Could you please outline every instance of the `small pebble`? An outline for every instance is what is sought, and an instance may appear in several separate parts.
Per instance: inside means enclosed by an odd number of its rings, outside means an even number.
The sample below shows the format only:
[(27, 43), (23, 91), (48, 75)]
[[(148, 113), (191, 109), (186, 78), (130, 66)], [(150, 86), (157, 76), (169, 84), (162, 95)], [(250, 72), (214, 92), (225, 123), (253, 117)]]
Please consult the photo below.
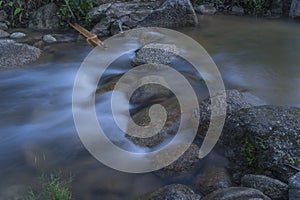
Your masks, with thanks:
[(15, 32), (11, 34), (10, 37), (10, 38), (15, 39), (19, 39), (27, 36), (25, 35), (27, 34), (20, 32)]

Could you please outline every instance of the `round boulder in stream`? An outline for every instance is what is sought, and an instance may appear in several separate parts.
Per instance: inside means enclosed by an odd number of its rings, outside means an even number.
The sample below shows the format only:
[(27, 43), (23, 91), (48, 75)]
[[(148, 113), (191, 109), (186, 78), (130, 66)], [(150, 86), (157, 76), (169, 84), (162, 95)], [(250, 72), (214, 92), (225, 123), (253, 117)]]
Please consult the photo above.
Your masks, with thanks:
[(272, 198), (272, 200), (284, 200), (288, 199), (288, 185), (280, 181), (266, 176), (260, 175), (246, 175), (242, 178), (241, 183), (242, 181), (242, 186), (247, 187), (253, 188), (257, 189), (261, 191), (265, 194)]
[(140, 197), (136, 199), (139, 200), (183, 200), (200, 200), (201, 198), (201, 196), (197, 194), (195, 194), (193, 190), (188, 187), (184, 185), (179, 184), (176, 184), (172, 185), (168, 185), (157, 190), (151, 193), (143, 195)]
[(300, 108), (292, 107), (268, 106), (260, 106), (243, 109), (229, 116), (224, 128), (222, 137), (224, 145), (226, 149), (226, 155), (230, 162), (230, 167), (236, 174), (235, 178), (237, 182), (242, 175), (257, 173), (279, 179), (284, 182), (287, 182), (290, 177), (297, 172), (297, 168), (299, 168), (300, 162)]
[(256, 189), (249, 188), (243, 187), (229, 187), (231, 188), (221, 189), (213, 192), (201, 199), (202, 200), (271, 200), (270, 198), (265, 195), (260, 191)]
[(12, 40), (0, 40), (0, 69), (7, 69), (28, 64), (35, 61), (40, 57), (41, 51), (41, 50), (35, 47), (25, 44), (18, 43)]

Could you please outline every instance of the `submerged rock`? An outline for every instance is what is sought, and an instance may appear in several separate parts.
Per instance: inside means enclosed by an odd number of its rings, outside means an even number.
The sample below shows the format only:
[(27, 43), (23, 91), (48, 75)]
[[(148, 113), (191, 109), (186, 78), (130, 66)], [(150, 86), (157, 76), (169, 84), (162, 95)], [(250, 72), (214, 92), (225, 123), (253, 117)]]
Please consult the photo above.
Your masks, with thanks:
[(266, 176), (260, 175), (246, 175), (242, 178), (241, 182), (243, 187), (248, 187), (260, 190), (261, 191), (268, 196), (273, 200), (284, 200), (288, 199), (288, 185), (280, 181)]
[(297, 171), (295, 167), (300, 167), (300, 108), (291, 107), (269, 106), (259, 106), (240, 110), (229, 117), (225, 125), (222, 138), (226, 151), (226, 156), (230, 161), (230, 165), (233, 170), (240, 175), (257, 173), (273, 177), (285, 182)]
[(168, 185), (161, 188), (151, 193), (149, 193), (137, 198), (137, 200), (182, 200), (200, 200), (201, 198), (201, 196), (197, 194), (195, 194), (193, 190), (188, 187), (184, 185), (178, 184), (174, 184), (172, 185)]
[[(137, 145), (143, 147), (147, 147), (151, 148), (157, 146), (176, 134), (180, 124), (181, 113), (179, 104), (177, 98), (173, 98), (163, 101), (161, 104), (166, 110), (168, 114), (166, 122), (164, 126), (161, 131), (160, 131), (154, 136), (147, 138), (142, 138), (134, 137), (128, 134), (124, 135), (130, 140)], [(149, 108), (151, 107), (146, 107), (139, 111), (135, 114), (132, 117), (133, 121), (140, 126), (145, 126), (149, 125), (150, 121), (149, 114)], [(136, 130), (128, 128), (129, 131), (133, 132)]]
[(29, 45), (23, 44), (18, 43), (12, 40), (0, 40), (0, 69), (6, 69), (24, 65), (35, 61), (40, 57), (41, 51), (41, 50), (35, 47)]
[(59, 27), (59, 19), (56, 14), (58, 8), (57, 7), (55, 4), (56, 3), (50, 3), (38, 9), (37, 11), (33, 12), (30, 18), (29, 24), (29, 28), (37, 30), (49, 30), (58, 29)]
[(243, 187), (229, 187), (231, 188), (222, 189), (215, 191), (204, 197), (200, 200), (271, 200), (270, 198), (265, 195), (260, 191), (255, 189)]
[(232, 184), (228, 171), (224, 168), (209, 167), (201, 173), (203, 174), (199, 176), (197, 182), (201, 191), (205, 194), (207, 194), (219, 189), (231, 187), (233, 185)]

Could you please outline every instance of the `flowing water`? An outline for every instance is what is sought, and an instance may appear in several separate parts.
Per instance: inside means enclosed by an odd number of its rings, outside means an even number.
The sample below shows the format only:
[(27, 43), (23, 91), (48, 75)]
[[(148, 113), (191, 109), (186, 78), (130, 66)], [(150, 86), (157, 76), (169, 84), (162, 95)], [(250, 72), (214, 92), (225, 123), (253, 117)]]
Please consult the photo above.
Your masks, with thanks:
[[(0, 199), (6, 200), (25, 190), (30, 186), (35, 187), (38, 183), (38, 177), (42, 174), (49, 174), (61, 171), (65, 174), (71, 174), (74, 179), (72, 186), (73, 195), (75, 199), (112, 199), (117, 198), (128, 199), (155, 189), (170, 182), (180, 182), (193, 185), (195, 182), (195, 178), (173, 180), (167, 177), (162, 178), (152, 173), (146, 174), (129, 174), (118, 172), (103, 165), (93, 158), (84, 148), (80, 141), (75, 128), (72, 113), (72, 90), (76, 74), (83, 60), (93, 48), (82, 43), (54, 44), (44, 54), (38, 63), (25, 67), (0, 72), (0, 135)], [(300, 106), (300, 23), (295, 21), (281, 20), (268, 20), (227, 16), (200, 17), (200, 26), (196, 28), (182, 28), (178, 30), (192, 37), (205, 47), (216, 63), (222, 75), (226, 88), (242, 90), (248, 101), (257, 105), (266, 104)], [(216, 151), (204, 162), (208, 165), (226, 165), (226, 160)], [(105, 109), (109, 102), (107, 98), (96, 106), (101, 116), (101, 108)], [(114, 69), (108, 72), (108, 76), (124, 73), (124, 69)], [(117, 140), (125, 140), (122, 136), (115, 134), (117, 130), (109, 129)], [(134, 146), (128, 147), (142, 151), (144, 150)], [(112, 120), (107, 116), (103, 115), (103, 119)], [(201, 173), (201, 165), (196, 173)]]

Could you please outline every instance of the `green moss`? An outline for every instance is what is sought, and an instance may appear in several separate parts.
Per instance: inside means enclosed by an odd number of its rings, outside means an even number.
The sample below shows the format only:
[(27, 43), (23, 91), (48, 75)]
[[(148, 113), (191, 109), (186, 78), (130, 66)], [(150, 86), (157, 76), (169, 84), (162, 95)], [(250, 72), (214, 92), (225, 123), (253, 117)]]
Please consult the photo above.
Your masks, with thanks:
[(260, 163), (259, 162), (261, 155), (262, 151), (266, 150), (267, 148), (265, 144), (265, 143), (267, 139), (259, 136), (251, 137), (247, 136), (245, 140), (245, 144), (243, 146), (241, 150), (242, 155), (244, 156), (248, 166), (251, 167), (255, 167), (259, 166)]

